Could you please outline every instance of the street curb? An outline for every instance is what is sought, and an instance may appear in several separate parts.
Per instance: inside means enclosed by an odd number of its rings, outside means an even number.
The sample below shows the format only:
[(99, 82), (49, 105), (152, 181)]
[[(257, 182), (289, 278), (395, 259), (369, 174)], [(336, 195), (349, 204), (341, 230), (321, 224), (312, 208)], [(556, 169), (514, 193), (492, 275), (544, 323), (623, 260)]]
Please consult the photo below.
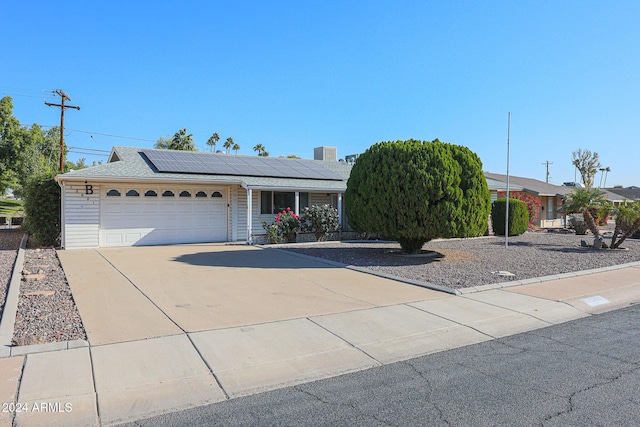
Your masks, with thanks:
[(593, 269), (552, 275), (505, 282), (500, 282), (489, 284), (469, 287), (460, 289), (462, 294), (470, 294), (490, 290), (500, 289), (531, 284), (577, 277), (610, 271), (613, 271), (633, 267), (640, 267), (640, 262), (638, 261), (628, 263), (604, 267)]
[(28, 234), (24, 234), (14, 265), (12, 275), (9, 284), (4, 308), (0, 325), (0, 358), (5, 358), (15, 356), (85, 347), (89, 347), (88, 341), (83, 340), (73, 340), (22, 346), (13, 346), (12, 341), (13, 337), (19, 297), (26, 246), (28, 238)]
[(361, 267), (346, 264), (298, 253), (290, 250), (271, 247), (260, 247), (264, 249), (278, 251), (294, 255), (303, 258), (320, 262), (337, 267), (346, 268), (352, 270), (409, 284), (429, 289), (454, 295), (464, 295), (491, 290), (507, 288), (524, 285), (581, 276), (633, 267), (640, 267), (640, 261), (633, 262), (587, 270), (559, 274), (505, 282), (499, 282), (477, 286), (473, 286), (462, 288), (451, 288), (443, 286), (400, 277), (378, 272)]

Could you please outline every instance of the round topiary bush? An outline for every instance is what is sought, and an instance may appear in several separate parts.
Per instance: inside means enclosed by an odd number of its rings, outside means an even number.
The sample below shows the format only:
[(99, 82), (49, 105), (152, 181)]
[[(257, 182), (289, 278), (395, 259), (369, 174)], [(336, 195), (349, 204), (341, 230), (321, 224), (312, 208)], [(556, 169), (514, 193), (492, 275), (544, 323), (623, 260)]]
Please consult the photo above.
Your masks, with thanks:
[[(526, 202), (517, 199), (509, 198), (509, 234), (510, 236), (522, 234), (527, 231), (529, 222), (529, 212)], [(500, 235), (505, 235), (506, 203), (506, 199), (502, 198), (493, 202), (491, 211), (492, 223), (495, 234)]]
[(424, 243), (439, 237), (469, 237), (482, 235), (487, 228), (490, 205), (490, 195), (479, 157), (466, 147), (441, 142), (437, 139), (431, 142), (414, 140), (376, 143), (359, 157), (352, 169), (345, 194), (345, 209), (349, 223), (353, 229), (360, 232), (377, 233), (398, 241), (405, 252), (412, 253), (419, 251)]

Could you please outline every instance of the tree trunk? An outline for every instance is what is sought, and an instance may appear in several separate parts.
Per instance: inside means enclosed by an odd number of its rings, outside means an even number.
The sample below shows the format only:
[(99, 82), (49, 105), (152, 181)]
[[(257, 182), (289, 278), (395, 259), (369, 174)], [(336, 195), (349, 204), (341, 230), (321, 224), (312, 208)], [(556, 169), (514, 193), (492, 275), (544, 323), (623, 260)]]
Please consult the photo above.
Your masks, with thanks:
[(620, 240), (615, 243), (615, 245), (612, 243), (610, 247), (611, 249), (615, 249), (619, 247), (622, 243), (627, 238), (635, 233), (640, 227), (640, 218), (638, 218), (629, 228), (620, 239)]
[(615, 249), (617, 247), (616, 244), (618, 234), (621, 232), (619, 225), (619, 221), (616, 221), (616, 223), (613, 234), (612, 239), (610, 246), (611, 249)]
[[(584, 220), (587, 227), (592, 233), (594, 236), (594, 247), (602, 238), (599, 229), (594, 219), (589, 211), (589, 209), (585, 209), (583, 215)], [(601, 243), (600, 246), (601, 248)]]

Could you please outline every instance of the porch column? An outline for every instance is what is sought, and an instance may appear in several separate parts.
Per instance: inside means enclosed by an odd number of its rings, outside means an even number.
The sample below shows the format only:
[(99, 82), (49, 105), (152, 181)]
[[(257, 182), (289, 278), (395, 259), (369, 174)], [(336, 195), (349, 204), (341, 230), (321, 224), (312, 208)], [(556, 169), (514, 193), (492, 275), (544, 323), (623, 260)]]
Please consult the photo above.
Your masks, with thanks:
[(295, 194), (295, 202), (294, 211), (296, 215), (300, 215), (300, 208), (299, 210), (300, 204), (300, 195), (299, 191), (296, 191)]
[(342, 225), (342, 206), (343, 202), (342, 197), (342, 193), (338, 193), (338, 208), (337, 206), (338, 212), (338, 224), (340, 228)]
[(247, 244), (251, 244), (252, 242), (252, 237), (251, 239), (252, 231), (252, 190), (251, 188), (247, 188)]

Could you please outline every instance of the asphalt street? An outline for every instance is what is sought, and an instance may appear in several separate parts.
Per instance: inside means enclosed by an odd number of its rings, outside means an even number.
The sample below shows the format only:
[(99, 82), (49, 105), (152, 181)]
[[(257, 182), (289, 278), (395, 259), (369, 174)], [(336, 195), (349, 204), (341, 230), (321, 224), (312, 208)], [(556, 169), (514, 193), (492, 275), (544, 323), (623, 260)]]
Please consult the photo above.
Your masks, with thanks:
[(337, 377), (232, 400), (136, 422), (128, 425), (137, 426), (383, 426), (634, 426), (640, 425), (640, 304), (630, 307), (546, 328)]

